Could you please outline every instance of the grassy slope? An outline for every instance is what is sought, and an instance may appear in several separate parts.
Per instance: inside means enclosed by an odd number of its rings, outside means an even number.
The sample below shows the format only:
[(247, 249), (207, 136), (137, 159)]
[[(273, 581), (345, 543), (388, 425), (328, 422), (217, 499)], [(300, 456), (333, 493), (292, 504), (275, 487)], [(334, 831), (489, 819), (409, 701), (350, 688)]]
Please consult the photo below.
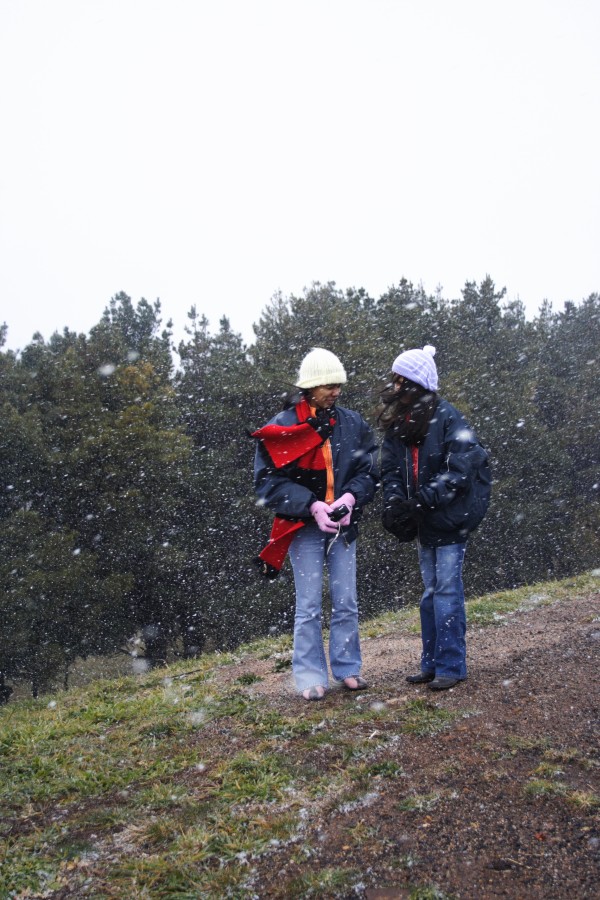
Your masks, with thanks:
[[(306, 810), (322, 802), (351, 803), (368, 791), (372, 777), (394, 777), (389, 763), (377, 759), (378, 742), (403, 733), (432, 734), (445, 726), (451, 714), (419, 699), (400, 706), (343, 705), (328, 711), (325, 721), (320, 704), (276, 704), (252, 691), (253, 674), (227, 675), (233, 665), (258, 659), (272, 661), (272, 672), (289, 664), (291, 639), (279, 638), (242, 647), (233, 654), (215, 654), (140, 676), (96, 682), (89, 687), (37, 700), (12, 703), (0, 710), (0, 897), (51, 896), (64, 885), (83, 891), (88, 877), (90, 897), (250, 897), (248, 859), (278, 851), (287, 844), (289, 854), (300, 853)], [(597, 590), (598, 578), (590, 575), (487, 596), (469, 603), (469, 625), (491, 627), (509, 612), (535, 604), (565, 600)], [(418, 627), (415, 609), (385, 615), (362, 625), (364, 638)], [(342, 765), (324, 770), (314, 766), (311, 752), (330, 742), (340, 744)], [(341, 870), (328, 873), (330, 894), (349, 888), (358, 874)], [(291, 887), (297, 896), (309, 895), (317, 886), (308, 882)], [(372, 731), (385, 718), (388, 733)], [(415, 896), (428, 896), (424, 886)]]

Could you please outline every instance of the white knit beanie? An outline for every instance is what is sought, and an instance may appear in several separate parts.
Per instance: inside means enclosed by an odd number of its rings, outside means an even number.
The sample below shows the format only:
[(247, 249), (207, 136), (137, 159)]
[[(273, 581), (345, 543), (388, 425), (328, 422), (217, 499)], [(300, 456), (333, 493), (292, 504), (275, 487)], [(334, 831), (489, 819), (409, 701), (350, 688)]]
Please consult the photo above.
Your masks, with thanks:
[(414, 382), (431, 391), (437, 391), (438, 385), (438, 375), (434, 357), (437, 349), (431, 345), (426, 345), (421, 349), (411, 349), (400, 354), (395, 360), (392, 366), (392, 371)]
[(347, 377), (343, 366), (339, 359), (331, 352), (325, 349), (316, 347), (312, 349), (305, 357), (301, 363), (296, 384), (297, 388), (306, 389), (322, 385), (339, 384), (346, 383)]

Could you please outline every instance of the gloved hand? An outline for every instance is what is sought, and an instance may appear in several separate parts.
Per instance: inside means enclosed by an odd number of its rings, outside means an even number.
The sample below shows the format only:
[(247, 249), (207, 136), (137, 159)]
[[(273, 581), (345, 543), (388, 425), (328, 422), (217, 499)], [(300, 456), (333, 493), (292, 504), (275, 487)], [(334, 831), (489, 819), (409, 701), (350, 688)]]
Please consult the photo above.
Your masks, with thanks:
[(422, 520), (423, 509), (417, 497), (408, 500), (404, 500), (399, 497), (392, 497), (386, 504), (382, 516), (382, 523), (384, 528), (389, 531), (393, 532), (399, 527), (412, 520), (416, 523)]
[(324, 442), (330, 438), (333, 431), (333, 426), (330, 422), (330, 419), (333, 418), (331, 411), (327, 410), (319, 409), (315, 417), (309, 417), (306, 421), (319, 435)]
[(343, 505), (348, 507), (349, 511), (338, 523), (341, 527), (349, 526), (351, 522), (352, 513), (356, 500), (353, 494), (349, 492), (346, 492), (331, 504), (331, 511)]
[(331, 521), (329, 517), (329, 513), (331, 510), (331, 506), (325, 502), (316, 500), (310, 507), (310, 511), (320, 530), (326, 533), (334, 534), (338, 532), (338, 524)]
[(396, 510), (397, 515), (406, 519), (413, 519), (418, 522), (422, 520), (424, 512), (424, 508), (418, 496), (417, 497), (406, 500), (397, 505)]

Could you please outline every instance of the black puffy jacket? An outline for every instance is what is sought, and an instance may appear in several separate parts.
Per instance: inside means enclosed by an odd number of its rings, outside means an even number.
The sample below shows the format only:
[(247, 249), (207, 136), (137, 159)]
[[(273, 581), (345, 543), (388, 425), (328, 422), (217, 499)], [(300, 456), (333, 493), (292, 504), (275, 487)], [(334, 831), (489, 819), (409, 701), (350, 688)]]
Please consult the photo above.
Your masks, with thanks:
[[(377, 447), (372, 429), (358, 412), (336, 405), (336, 420), (330, 440), (331, 445), (334, 479), (334, 491), (336, 499), (349, 490), (354, 496), (356, 501), (352, 512), (351, 525), (343, 529), (348, 544), (355, 540), (358, 532), (357, 524), (361, 517), (364, 506), (373, 500), (379, 481), (379, 474), (377, 466)], [(302, 519), (311, 520), (310, 506), (317, 499), (324, 500), (324, 494), (320, 497), (303, 482), (302, 475), (294, 462), (277, 470), (259, 442), (256, 450), (254, 474), (255, 490), (262, 504), (271, 509), (279, 516), (288, 519)], [(270, 424), (293, 425), (299, 423), (294, 407), (281, 412), (270, 420)]]
[(393, 425), (386, 431), (381, 454), (381, 471), (385, 504), (395, 497), (405, 500), (418, 496), (422, 508), (418, 529), (420, 543), (429, 547), (464, 542), (472, 530), (480, 523), (488, 509), (491, 491), (491, 474), (487, 453), (462, 414), (447, 401), (440, 399), (430, 423), (426, 438), (418, 449), (418, 484), (414, 482), (411, 449), (394, 433)]

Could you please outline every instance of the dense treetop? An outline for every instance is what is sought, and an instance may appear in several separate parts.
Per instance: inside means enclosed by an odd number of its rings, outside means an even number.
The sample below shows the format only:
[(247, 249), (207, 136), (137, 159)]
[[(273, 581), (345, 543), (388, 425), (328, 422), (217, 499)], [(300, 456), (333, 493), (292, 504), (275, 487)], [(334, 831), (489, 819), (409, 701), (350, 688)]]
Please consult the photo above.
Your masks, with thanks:
[[(287, 567), (275, 584), (261, 581), (251, 561), (268, 537), (270, 514), (256, 506), (252, 483), (253, 442), (247, 433), (275, 414), (304, 354), (313, 346), (325, 346), (341, 357), (349, 376), (341, 403), (358, 410), (375, 426), (377, 400), (396, 354), (412, 346), (436, 345), (441, 394), (464, 412), (491, 453), (495, 481), (490, 514), (473, 538), (464, 579), (470, 595), (573, 574), (597, 565), (600, 533), (598, 428), (600, 301), (598, 293), (555, 313), (545, 304), (532, 321), (487, 278), (479, 285), (467, 281), (458, 301), (427, 294), (404, 279), (376, 300), (363, 291), (316, 283), (301, 296), (275, 295), (254, 327), (255, 341), (247, 347), (225, 317), (212, 334), (207, 318), (190, 309), (186, 339), (173, 348), (170, 322), (162, 326), (160, 305), (117, 294), (88, 336), (65, 331), (46, 341), (38, 334), (19, 356), (3, 349), (7, 327), (0, 327), (0, 403), (4, 419), (0, 440), (0, 690), (23, 678), (36, 692), (66, 678), (75, 658), (129, 650), (134, 637), (151, 664), (176, 654), (193, 656), (208, 648), (228, 648), (257, 635), (291, 628), (294, 590)], [(380, 527), (380, 499), (366, 515), (359, 543), (359, 588), (362, 616), (416, 601), (420, 592), (413, 547), (400, 545)]]

